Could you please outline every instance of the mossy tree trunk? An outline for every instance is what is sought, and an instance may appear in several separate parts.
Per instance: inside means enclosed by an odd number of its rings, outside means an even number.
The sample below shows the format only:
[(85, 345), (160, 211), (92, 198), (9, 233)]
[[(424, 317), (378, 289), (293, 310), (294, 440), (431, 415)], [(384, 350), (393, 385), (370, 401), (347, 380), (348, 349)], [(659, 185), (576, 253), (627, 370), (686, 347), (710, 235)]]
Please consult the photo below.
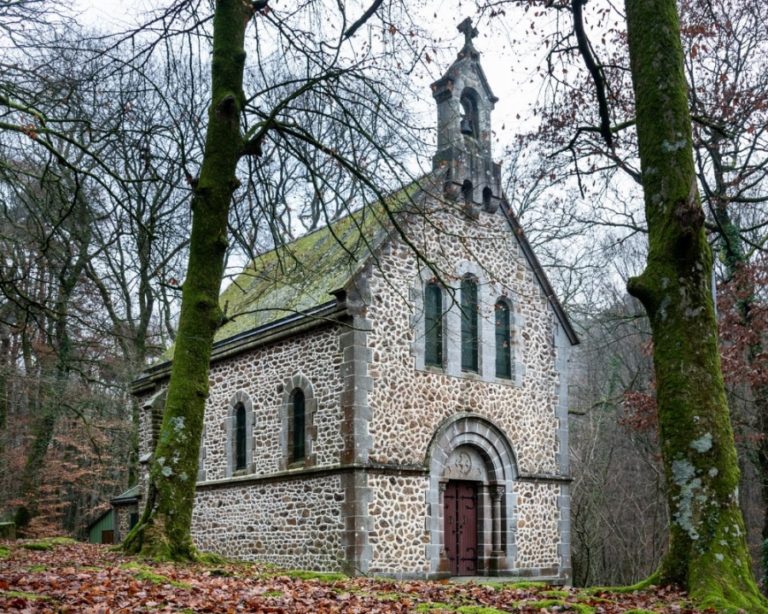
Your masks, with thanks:
[(148, 500), (141, 520), (127, 537), (124, 546), (127, 550), (158, 558), (180, 560), (197, 558), (190, 531), (205, 403), (208, 393), (209, 362), (214, 334), (222, 318), (218, 300), (227, 244), (227, 220), (232, 197), (237, 185), (235, 173), (238, 159), (243, 149), (240, 121), (244, 100), (242, 85), (245, 58), (244, 41), (246, 27), (253, 10), (251, 3), (243, 0), (216, 0), (213, 24), (212, 94), (202, 168), (194, 190), (192, 205), (193, 218), (187, 272), (182, 291), (182, 304), (164, 416), (158, 441), (151, 462)]
[(648, 260), (643, 274), (629, 280), (628, 291), (642, 301), (652, 325), (661, 442), (671, 520), (669, 551), (652, 581), (681, 584), (700, 603), (722, 610), (742, 608), (750, 612), (768, 611), (753, 579), (738, 498), (739, 471), (719, 358), (716, 321), (712, 297), (712, 257), (704, 231), (704, 216), (699, 200), (692, 151), (692, 139), (676, 0), (625, 0), (632, 76), (636, 101), (637, 127), (649, 238)]

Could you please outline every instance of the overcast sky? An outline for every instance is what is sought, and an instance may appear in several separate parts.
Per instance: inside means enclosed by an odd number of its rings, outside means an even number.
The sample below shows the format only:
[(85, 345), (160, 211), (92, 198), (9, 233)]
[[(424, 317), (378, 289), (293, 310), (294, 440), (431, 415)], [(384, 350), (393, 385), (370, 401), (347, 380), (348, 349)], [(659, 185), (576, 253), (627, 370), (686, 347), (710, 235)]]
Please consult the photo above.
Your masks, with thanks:
[[(481, 62), (495, 95), (499, 98), (493, 117), (493, 125), (499, 140), (495, 146), (494, 157), (502, 157), (504, 144), (510, 141), (516, 131), (531, 127), (532, 116), (529, 108), (539, 93), (540, 86), (532, 70), (543, 58), (543, 50), (534, 48), (533, 43), (510, 45), (512, 34), (508, 29), (510, 24), (519, 31), (528, 26), (519, 13), (496, 21), (492, 27), (487, 24), (479, 24), (480, 34), (474, 44), (482, 54)], [(467, 16), (474, 16), (474, 5), (460, 0), (443, 0), (426, 4), (422, 10), (424, 15), (421, 25), (427, 29), (440, 48), (428, 70), (417, 70), (402, 77), (412, 81), (419, 91), (423, 91), (423, 98), (413, 109), (419, 116), (418, 124), (427, 125), (436, 117), (434, 104), (430, 95), (429, 84), (446, 70), (463, 44), (463, 36), (455, 28)], [(81, 22), (103, 29), (124, 29), (134, 25), (148, 7), (157, 6), (162, 3), (150, 0), (127, 1), (109, 0), (75, 0), (74, 6), (79, 12)], [(517, 40), (527, 40), (522, 34)]]

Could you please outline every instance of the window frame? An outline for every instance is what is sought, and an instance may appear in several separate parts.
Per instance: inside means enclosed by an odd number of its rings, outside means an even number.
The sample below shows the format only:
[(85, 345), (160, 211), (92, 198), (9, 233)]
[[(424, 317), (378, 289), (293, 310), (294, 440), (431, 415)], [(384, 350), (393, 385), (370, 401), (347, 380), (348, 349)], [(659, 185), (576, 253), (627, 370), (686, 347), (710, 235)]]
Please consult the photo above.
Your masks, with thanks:
[[(440, 284), (433, 280), (427, 282), (424, 287), (424, 298), (423, 302), (424, 316), (424, 367), (429, 367), (443, 369), (445, 365), (445, 323), (444, 290)], [(434, 352), (434, 361), (430, 358)], [(434, 294), (435, 290), (438, 294)]]
[[(478, 279), (472, 275), (464, 275), (460, 283), (460, 337), (461, 371), (465, 373), (480, 373), (480, 298)], [(472, 289), (472, 296), (470, 297), (469, 289)]]
[(238, 402), (235, 406), (234, 411), (234, 417), (233, 465), (233, 471), (238, 472), (247, 469), (247, 419), (245, 406), (242, 402)]
[[(494, 369), (495, 377), (499, 379), (509, 380), (513, 380), (514, 363), (512, 349), (512, 310), (508, 300), (503, 297), (499, 297), (494, 305), (494, 343), (495, 365)], [(505, 321), (500, 321), (500, 317), (505, 317)]]
[(306, 458), (307, 446), (306, 419), (306, 396), (302, 388), (296, 387), (291, 391), (290, 398), (289, 423), (288, 432), (288, 460), (289, 464), (303, 463)]
[[(238, 390), (230, 399), (227, 417), (225, 422), (226, 440), (226, 458), (225, 477), (230, 477), (247, 474), (253, 471), (253, 427), (254, 423), (253, 404), (248, 394), (242, 390)], [(205, 479), (204, 461), (206, 457), (205, 448), (201, 446), (201, 455), (199, 460), (198, 475), (199, 480)], [(238, 413), (242, 407), (242, 421), (239, 425)], [(204, 425), (203, 443), (204, 442), (206, 429)], [(244, 460), (244, 464), (240, 464), (240, 460)]]
[[(278, 392), (281, 396), (280, 412), (280, 430), (278, 435), (281, 453), (279, 464), (280, 470), (288, 470), (313, 467), (316, 463), (315, 443), (317, 438), (317, 428), (315, 424), (315, 417), (318, 407), (312, 384), (309, 379), (299, 372), (286, 379), (283, 384), (278, 385)], [(297, 456), (295, 451), (294, 440), (296, 436), (295, 425), (294, 402), (297, 390), (300, 390), (304, 400), (304, 412), (303, 437), (304, 447), (302, 456)]]

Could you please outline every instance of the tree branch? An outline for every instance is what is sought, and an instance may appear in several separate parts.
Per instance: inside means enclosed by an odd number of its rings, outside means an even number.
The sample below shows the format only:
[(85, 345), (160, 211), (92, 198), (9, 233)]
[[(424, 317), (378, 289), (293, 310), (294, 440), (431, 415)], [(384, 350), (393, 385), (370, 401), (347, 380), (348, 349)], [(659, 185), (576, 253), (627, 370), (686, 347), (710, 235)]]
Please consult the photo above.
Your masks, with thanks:
[(341, 40), (345, 40), (353, 36), (358, 29), (363, 26), (382, 4), (384, 0), (375, 0), (372, 4), (359, 19), (352, 24), (345, 32)]
[(597, 62), (593, 54), (584, 28), (583, 13), (582, 9), (587, 0), (572, 0), (574, 30), (576, 35), (579, 51), (591, 75), (595, 85), (600, 119), (600, 132), (609, 148), (613, 148), (613, 137), (610, 126), (610, 117), (606, 93), (606, 82), (602, 68)]

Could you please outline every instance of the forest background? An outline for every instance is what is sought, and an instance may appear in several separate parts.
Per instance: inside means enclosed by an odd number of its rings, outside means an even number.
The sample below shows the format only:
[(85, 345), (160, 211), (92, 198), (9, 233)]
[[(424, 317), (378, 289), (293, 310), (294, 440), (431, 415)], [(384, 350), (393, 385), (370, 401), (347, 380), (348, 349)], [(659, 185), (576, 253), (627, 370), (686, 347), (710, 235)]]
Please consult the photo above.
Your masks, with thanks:
[[(392, 2), (376, 13), (352, 43), (343, 36), (366, 5), (350, 5), (348, 23), (331, 23), (318, 2), (287, 8), (275, 3), (261, 17), (258, 63), (249, 77), (263, 85), (248, 102), (256, 117), (290, 115), (305, 137), (261, 142), (262, 156), (244, 159), (230, 219), (229, 270), (233, 274), (251, 255), (317, 227), (421, 174), (433, 149), (434, 112), (428, 86), (449, 64), (461, 44), (453, 23), (472, 13), (483, 36), (476, 41), (497, 96), (495, 157), (503, 163), (508, 198), (581, 334), (582, 343), (573, 359), (572, 416), (574, 579), (577, 584), (628, 583), (649, 576), (665, 551), (668, 520), (658, 442), (649, 328), (641, 306), (625, 292), (625, 280), (643, 267), (646, 238), (622, 9), (608, 2), (496, 2), (433, 7), (427, 2), (417, 12)], [(0, 79), (0, 253), (0, 515), (17, 520), (28, 534), (72, 533), (78, 535), (133, 478), (136, 410), (127, 392), (130, 381), (174, 339), (188, 240), (190, 194), (202, 155), (207, 105), (210, 37), (201, 3), (177, 2), (138, 17), (144, 27), (92, 22), (70, 12), (64, 3), (25, 0), (0, 7), (3, 75)], [(764, 537), (768, 466), (765, 274), (766, 206), (767, 34), (759, 0), (684, 0), (679, 3), (699, 187), (707, 213), (706, 228), (716, 255), (721, 346), (742, 476), (739, 494), (756, 568)], [(333, 146), (333, 154), (307, 146), (309, 139)], [(605, 140), (603, 109), (609, 109), (611, 139)]]

